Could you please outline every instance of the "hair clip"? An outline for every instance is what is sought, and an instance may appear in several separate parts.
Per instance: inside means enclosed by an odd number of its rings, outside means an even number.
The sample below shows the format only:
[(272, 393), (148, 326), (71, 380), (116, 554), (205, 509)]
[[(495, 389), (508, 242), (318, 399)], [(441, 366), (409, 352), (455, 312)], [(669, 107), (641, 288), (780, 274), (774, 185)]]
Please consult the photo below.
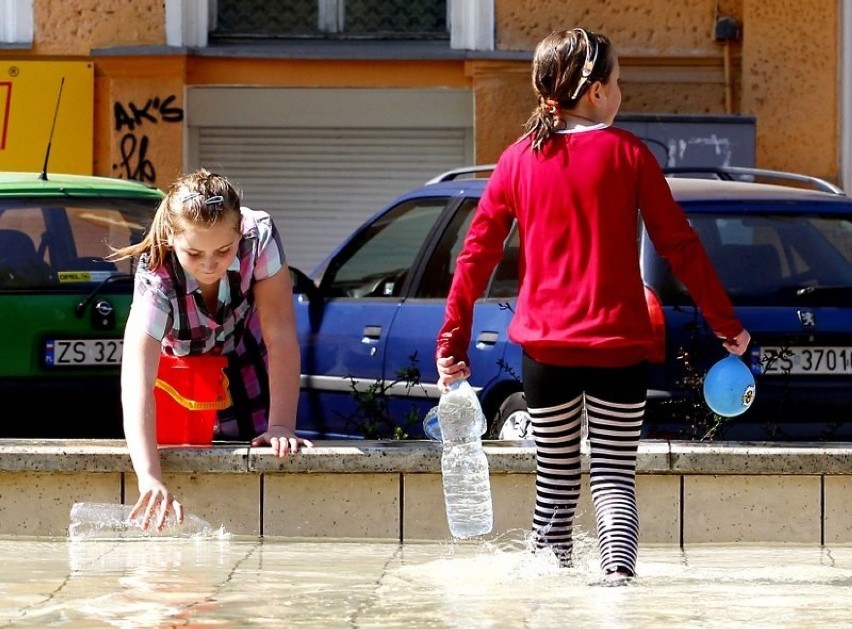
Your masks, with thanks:
[(584, 28), (579, 28), (574, 30), (581, 32), (586, 42), (586, 55), (584, 64), (581, 71), (581, 77), (575, 89), (570, 98), (571, 100), (575, 100), (584, 84), (587, 83), (594, 69), (598, 54), (598, 45), (595, 41), (594, 51), (592, 54), (592, 43), (588, 32)]
[(205, 205), (209, 206), (212, 205), (219, 204), (224, 202), (224, 197), (221, 195), (216, 195), (210, 197), (205, 200)]
[(180, 202), (183, 203), (187, 202), (202, 196), (202, 194), (198, 192), (192, 192), (184, 195), (180, 197)]

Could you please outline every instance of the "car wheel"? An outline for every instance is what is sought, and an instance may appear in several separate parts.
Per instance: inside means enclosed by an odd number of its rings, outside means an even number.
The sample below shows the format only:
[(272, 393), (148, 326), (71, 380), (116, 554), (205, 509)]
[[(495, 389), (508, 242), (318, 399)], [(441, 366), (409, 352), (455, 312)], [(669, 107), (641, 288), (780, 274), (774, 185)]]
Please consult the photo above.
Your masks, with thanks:
[(532, 424), (529, 417), (524, 396), (520, 391), (509, 396), (501, 405), (493, 421), (491, 434), (501, 440), (521, 440), (532, 439)]

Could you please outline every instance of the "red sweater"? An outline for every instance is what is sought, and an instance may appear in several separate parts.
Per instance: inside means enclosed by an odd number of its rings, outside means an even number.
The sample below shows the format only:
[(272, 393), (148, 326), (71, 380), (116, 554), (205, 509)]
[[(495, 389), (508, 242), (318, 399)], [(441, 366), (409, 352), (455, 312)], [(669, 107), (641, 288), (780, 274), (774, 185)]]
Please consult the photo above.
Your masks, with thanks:
[(437, 338), (437, 355), (468, 361), (473, 309), (503, 251), (503, 245), (515, 218), (518, 222), (521, 247), (519, 276), (522, 281), (508, 337), (535, 359), (548, 364), (586, 366), (624, 366), (646, 360), (650, 353), (652, 332), (639, 265), (637, 222), (640, 213), (654, 245), (686, 287), (715, 333), (722, 338), (736, 337), (743, 329), (700, 241), (673, 196), (657, 160), (643, 142), (627, 131), (601, 125), (591, 129), (553, 135), (538, 154), (532, 151), (529, 137), (506, 148), (489, 180), (458, 259), (446, 307), (444, 324)]

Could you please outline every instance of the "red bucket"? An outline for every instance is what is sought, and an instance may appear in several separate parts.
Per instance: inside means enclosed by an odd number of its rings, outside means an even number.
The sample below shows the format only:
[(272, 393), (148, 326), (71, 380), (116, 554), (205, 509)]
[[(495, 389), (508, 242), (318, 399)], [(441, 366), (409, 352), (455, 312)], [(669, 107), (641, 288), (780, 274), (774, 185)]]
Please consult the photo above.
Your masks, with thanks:
[(218, 410), (230, 407), (231, 401), (227, 379), (224, 370), (227, 365), (227, 358), (220, 355), (204, 355), (177, 357), (163, 354), (160, 358), (158, 374), (154, 389), (156, 404), (156, 438), (159, 445), (185, 444), (190, 445), (210, 445), (212, 441)]

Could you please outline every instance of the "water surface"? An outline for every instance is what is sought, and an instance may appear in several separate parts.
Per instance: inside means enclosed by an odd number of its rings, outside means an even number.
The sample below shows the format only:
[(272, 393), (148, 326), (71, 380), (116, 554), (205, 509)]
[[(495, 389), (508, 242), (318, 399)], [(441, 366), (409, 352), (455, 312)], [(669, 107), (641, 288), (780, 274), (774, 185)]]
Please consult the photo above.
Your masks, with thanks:
[(847, 625), (852, 614), (852, 547), (752, 546), (641, 547), (637, 581), (626, 587), (600, 586), (594, 543), (580, 541), (577, 568), (560, 569), (552, 556), (529, 553), (522, 538), (507, 536), (494, 541), (399, 543), (334, 540), (310, 541), (244, 538), (87, 540), (0, 538), (0, 627), (199, 627), (434, 628), (665, 627), (829, 627)]

